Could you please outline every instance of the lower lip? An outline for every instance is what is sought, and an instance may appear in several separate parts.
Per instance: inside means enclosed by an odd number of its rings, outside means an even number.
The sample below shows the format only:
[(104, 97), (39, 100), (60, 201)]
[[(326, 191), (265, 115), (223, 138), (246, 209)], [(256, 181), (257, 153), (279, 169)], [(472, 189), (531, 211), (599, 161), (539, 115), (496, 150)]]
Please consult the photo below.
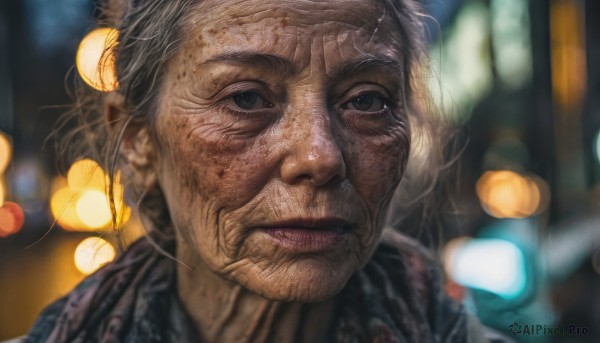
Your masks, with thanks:
[(320, 252), (333, 249), (341, 244), (345, 237), (346, 230), (342, 229), (334, 229), (328, 230), (305, 228), (288, 227), (284, 228), (268, 228), (260, 230), (270, 235), (277, 245), (294, 252), (301, 253)]

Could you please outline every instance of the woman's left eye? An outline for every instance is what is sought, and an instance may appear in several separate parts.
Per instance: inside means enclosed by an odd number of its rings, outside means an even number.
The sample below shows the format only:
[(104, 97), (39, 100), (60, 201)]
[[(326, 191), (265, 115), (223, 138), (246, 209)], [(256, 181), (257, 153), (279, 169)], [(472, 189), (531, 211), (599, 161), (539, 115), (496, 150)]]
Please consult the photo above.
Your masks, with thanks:
[(376, 94), (368, 93), (357, 96), (348, 102), (342, 105), (342, 109), (349, 109), (364, 112), (375, 112), (383, 110), (386, 106), (384, 99)]
[(237, 107), (244, 110), (256, 110), (273, 107), (273, 105), (267, 101), (261, 96), (257, 92), (251, 91), (247, 91), (245, 92), (241, 92), (234, 95), (231, 98)]

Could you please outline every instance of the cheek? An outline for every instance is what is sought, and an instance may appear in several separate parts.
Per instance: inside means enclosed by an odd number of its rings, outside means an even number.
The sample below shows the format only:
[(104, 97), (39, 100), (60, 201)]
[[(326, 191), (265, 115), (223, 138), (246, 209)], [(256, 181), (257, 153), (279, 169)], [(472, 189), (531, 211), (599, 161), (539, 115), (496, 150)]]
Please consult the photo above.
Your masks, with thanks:
[(179, 224), (191, 227), (190, 221), (209, 227), (216, 225), (219, 214), (225, 214), (241, 207), (256, 197), (260, 193), (271, 174), (270, 169), (268, 143), (253, 139), (233, 138), (223, 126), (201, 119), (197, 116), (173, 115), (161, 128), (162, 156), (166, 156), (161, 167), (161, 183), (168, 200), (173, 219), (188, 218), (186, 222)]
[(390, 198), (398, 185), (403, 174), (410, 146), (410, 142), (408, 129), (404, 127), (399, 127), (388, 135), (373, 137), (369, 137), (357, 140), (352, 153), (352, 166), (350, 172), (354, 181), (358, 191), (369, 204), (375, 212), (381, 210), (381, 206), (385, 204)]
[(209, 120), (203, 121), (196, 116), (172, 115), (158, 130), (162, 149), (161, 156), (166, 156), (161, 162), (160, 183), (163, 188), (174, 225), (181, 238), (193, 245), (193, 249), (203, 255), (203, 260), (216, 270), (234, 260), (241, 243), (243, 222), (236, 210), (256, 198), (262, 190), (270, 175), (268, 158), (269, 153), (266, 142), (235, 138), (225, 132), (222, 125), (213, 124)]

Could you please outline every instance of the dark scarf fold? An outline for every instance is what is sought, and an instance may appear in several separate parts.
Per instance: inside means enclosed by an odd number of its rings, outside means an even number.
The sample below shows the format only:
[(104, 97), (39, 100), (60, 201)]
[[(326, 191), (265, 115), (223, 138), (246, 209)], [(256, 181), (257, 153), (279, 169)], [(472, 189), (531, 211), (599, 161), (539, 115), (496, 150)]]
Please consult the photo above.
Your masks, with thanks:
[(343, 293), (344, 303), (349, 305), (342, 308), (337, 330), (337, 342), (467, 342), (466, 315), (461, 305), (451, 300), (444, 292), (442, 275), (438, 265), (425, 249), (415, 242), (395, 232), (389, 231), (384, 234), (382, 243), (367, 266), (352, 278)]
[[(175, 277), (176, 262), (160, 253), (144, 238), (134, 244), (117, 260), (86, 279), (67, 295), (45, 309), (29, 333), (26, 342), (182, 342), (195, 341), (194, 330), (176, 296)], [(467, 342), (466, 316), (461, 306), (450, 300), (443, 291), (441, 273), (436, 263), (421, 246), (401, 235), (390, 231), (385, 234), (382, 243), (366, 267), (353, 276), (340, 296), (342, 300), (332, 338), (336, 342)], [(174, 254), (175, 246), (173, 240), (165, 240), (158, 244), (166, 251)]]

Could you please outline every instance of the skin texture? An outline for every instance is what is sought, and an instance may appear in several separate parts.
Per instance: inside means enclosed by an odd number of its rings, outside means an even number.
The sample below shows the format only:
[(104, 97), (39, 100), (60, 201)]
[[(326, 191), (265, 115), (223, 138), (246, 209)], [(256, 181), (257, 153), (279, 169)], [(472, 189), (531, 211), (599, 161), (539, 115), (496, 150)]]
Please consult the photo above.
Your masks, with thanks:
[[(177, 237), (178, 284), (181, 301), (197, 324), (202, 337), (208, 341), (292, 341), (322, 341), (333, 315), (335, 298), (353, 274), (367, 263), (378, 243), (389, 201), (401, 178), (409, 149), (409, 131), (403, 99), (400, 42), (390, 19), (377, 4), (364, 1), (226, 1), (203, 1), (189, 16), (181, 50), (168, 65), (151, 140), (149, 130), (140, 130), (133, 141), (124, 145), (125, 155), (146, 187), (155, 183), (163, 190)], [(333, 246), (318, 252), (305, 252), (283, 247), (261, 229), (274, 223), (297, 218), (311, 219), (332, 218), (342, 219), (349, 224)], [(249, 109), (241, 108), (234, 99), (244, 92), (260, 95)], [(362, 95), (374, 102), (366, 108), (356, 108)]]

